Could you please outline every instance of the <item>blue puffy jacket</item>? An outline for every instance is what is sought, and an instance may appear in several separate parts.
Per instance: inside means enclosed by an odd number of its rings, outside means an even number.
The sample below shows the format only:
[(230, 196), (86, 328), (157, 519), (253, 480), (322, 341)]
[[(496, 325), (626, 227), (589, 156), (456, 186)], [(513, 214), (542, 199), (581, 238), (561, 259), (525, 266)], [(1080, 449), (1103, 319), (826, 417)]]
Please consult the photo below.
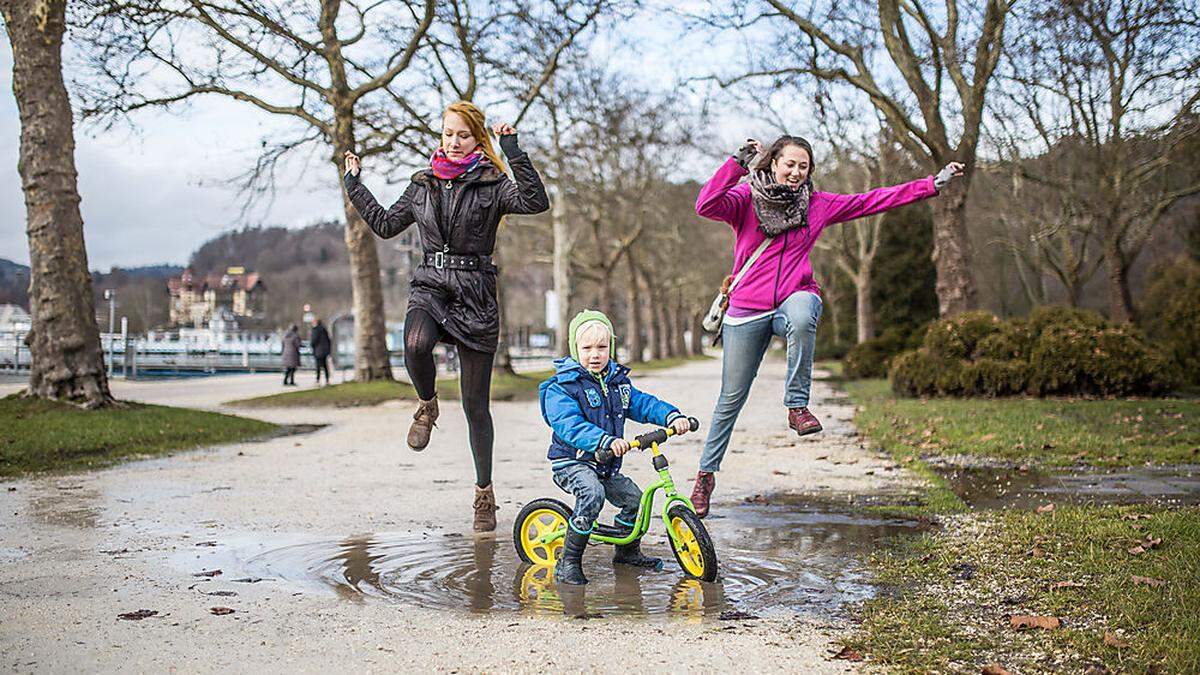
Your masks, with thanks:
[(540, 384), (539, 393), (542, 416), (554, 432), (548, 454), (555, 469), (574, 462), (586, 463), (594, 468), (600, 476), (608, 476), (619, 472), (623, 458), (615, 458), (607, 464), (597, 464), (595, 457), (596, 450), (609, 446), (614, 439), (623, 437), (626, 418), (638, 422), (667, 426), (681, 415), (677, 408), (633, 387), (628, 376), (629, 368), (610, 360), (602, 381), (572, 358), (566, 357), (555, 360), (556, 374)]

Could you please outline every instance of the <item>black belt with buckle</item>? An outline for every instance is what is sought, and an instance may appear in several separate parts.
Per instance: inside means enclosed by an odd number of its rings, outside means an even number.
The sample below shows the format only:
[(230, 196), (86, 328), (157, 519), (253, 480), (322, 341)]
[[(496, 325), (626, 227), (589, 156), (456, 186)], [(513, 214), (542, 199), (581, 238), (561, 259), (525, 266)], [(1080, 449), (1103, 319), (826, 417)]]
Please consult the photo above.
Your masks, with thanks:
[(447, 269), (475, 271), (485, 269), (486, 265), (491, 263), (491, 255), (465, 254), (455, 254), (447, 252), (439, 251), (435, 252), (425, 252), (424, 257), (424, 264), (439, 269)]

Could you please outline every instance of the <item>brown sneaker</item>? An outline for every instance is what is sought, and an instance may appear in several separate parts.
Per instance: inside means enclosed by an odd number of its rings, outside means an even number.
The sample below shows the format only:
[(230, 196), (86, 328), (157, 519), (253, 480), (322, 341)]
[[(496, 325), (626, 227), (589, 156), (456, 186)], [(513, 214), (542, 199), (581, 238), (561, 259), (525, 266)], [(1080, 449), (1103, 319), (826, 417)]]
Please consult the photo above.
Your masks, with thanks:
[(438, 401), (436, 394), (430, 401), (420, 400), (419, 405), (413, 417), (414, 421), (410, 427), (407, 440), (409, 447), (415, 451), (421, 451), (428, 445), (432, 430), (439, 415)]
[(790, 428), (796, 431), (799, 436), (803, 436), (813, 434), (822, 431), (823, 427), (817, 418), (805, 407), (798, 408), (790, 408), (788, 415), (788, 424)]
[(699, 471), (697, 475), (694, 488), (691, 496), (691, 500), (697, 515), (701, 518), (707, 517), (709, 511), (711, 495), (715, 487), (715, 476), (714, 472)]
[(490, 532), (495, 530), (497, 523), (495, 513), (499, 508), (496, 503), (492, 484), (482, 488), (476, 486), (473, 505), (474, 515), (473, 527), (476, 532)]

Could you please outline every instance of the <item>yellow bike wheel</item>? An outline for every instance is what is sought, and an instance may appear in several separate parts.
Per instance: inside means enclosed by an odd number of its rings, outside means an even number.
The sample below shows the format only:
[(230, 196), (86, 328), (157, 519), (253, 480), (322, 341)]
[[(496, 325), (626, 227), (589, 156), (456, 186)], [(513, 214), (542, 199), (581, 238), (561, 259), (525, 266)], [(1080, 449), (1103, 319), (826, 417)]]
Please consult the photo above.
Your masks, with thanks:
[(553, 567), (560, 556), (563, 541), (561, 537), (550, 543), (544, 543), (540, 540), (546, 535), (566, 529), (571, 510), (560, 501), (552, 499), (538, 499), (526, 505), (518, 515), (514, 522), (513, 541), (519, 557), (525, 562), (533, 565)]
[(670, 530), (669, 538), (676, 560), (687, 575), (705, 582), (711, 582), (716, 579), (718, 571), (718, 561), (713, 543), (700, 518), (685, 505), (680, 503), (670, 507), (667, 514), (667, 526)]

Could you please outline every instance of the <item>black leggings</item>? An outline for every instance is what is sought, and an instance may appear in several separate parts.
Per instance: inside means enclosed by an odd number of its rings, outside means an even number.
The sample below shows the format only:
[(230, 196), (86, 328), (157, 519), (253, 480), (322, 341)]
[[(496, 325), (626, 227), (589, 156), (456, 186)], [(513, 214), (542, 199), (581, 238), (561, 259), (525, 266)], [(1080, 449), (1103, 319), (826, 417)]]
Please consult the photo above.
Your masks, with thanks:
[(325, 376), (326, 384), (330, 384), (330, 371), (328, 363), (328, 356), (319, 356), (314, 357), (316, 374), (316, 380), (319, 384), (321, 380), (321, 375), (323, 370)]
[(423, 400), (431, 400), (436, 394), (436, 367), (433, 350), (439, 339), (448, 338), (456, 346), (460, 368), (460, 387), (462, 404), (468, 423), (470, 445), (474, 460), (478, 487), (485, 487), (492, 483), (492, 462), (494, 438), (493, 422), (490, 412), (490, 384), (494, 354), (470, 349), (445, 333), (439, 324), (425, 311), (415, 308), (407, 314), (405, 325), (405, 366), (418, 396)]

